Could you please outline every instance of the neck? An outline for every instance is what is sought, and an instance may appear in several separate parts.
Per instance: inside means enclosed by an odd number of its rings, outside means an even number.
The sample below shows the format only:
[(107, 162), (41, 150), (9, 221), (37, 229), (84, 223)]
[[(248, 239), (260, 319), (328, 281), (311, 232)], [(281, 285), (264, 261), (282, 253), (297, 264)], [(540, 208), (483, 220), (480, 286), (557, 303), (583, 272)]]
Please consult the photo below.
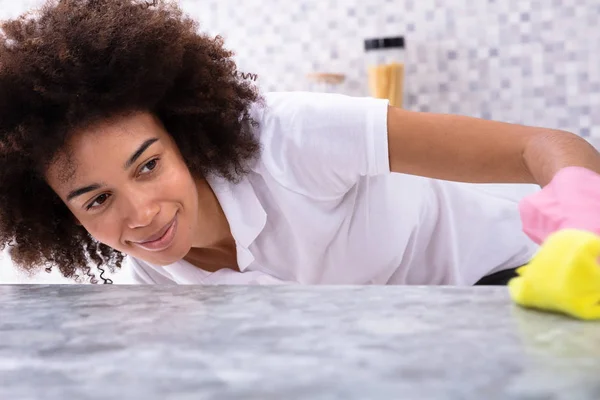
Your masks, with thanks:
[(220, 269), (227, 268), (235, 270), (239, 270), (237, 264), (237, 258), (235, 242), (224, 244), (218, 247), (204, 248), (192, 248), (184, 258), (188, 262), (197, 267), (209, 272), (214, 272)]
[(196, 233), (195, 231), (192, 247), (201, 248), (222, 247), (223, 244), (233, 241), (230, 226), (217, 198), (207, 181), (203, 179), (198, 179), (196, 183), (198, 195), (198, 221), (196, 221)]
[(235, 241), (231, 232), (230, 226), (217, 198), (207, 181), (203, 179), (198, 179), (196, 183), (198, 195), (198, 220), (196, 224), (197, 229), (195, 233), (190, 252), (183, 258), (187, 261), (203, 269), (207, 270), (225, 268), (237, 268), (237, 261)]

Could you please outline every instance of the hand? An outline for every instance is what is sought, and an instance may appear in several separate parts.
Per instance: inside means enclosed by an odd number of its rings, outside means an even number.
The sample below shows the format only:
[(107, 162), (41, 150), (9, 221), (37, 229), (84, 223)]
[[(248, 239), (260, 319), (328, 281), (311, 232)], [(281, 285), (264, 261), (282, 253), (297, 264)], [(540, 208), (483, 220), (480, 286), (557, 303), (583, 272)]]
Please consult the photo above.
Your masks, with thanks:
[(577, 229), (592, 232), (600, 235), (600, 175), (585, 168), (579, 167), (567, 167), (560, 170), (549, 183), (540, 191), (523, 199), (519, 205), (523, 228), (524, 232), (534, 241), (539, 244), (543, 243), (550, 234), (565, 229)]

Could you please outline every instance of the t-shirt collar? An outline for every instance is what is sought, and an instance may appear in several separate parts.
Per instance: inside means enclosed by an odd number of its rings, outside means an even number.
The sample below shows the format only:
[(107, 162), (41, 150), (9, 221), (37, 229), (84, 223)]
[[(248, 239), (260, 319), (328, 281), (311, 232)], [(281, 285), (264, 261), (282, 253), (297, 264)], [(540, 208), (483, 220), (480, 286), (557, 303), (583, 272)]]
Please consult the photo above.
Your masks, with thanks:
[(215, 194), (226, 217), (237, 246), (238, 266), (241, 271), (245, 269), (254, 261), (254, 257), (249, 249), (250, 246), (262, 231), (266, 224), (267, 216), (265, 211), (256, 194), (254, 189), (247, 176), (245, 176), (235, 183), (220, 177), (208, 177), (207, 181)]

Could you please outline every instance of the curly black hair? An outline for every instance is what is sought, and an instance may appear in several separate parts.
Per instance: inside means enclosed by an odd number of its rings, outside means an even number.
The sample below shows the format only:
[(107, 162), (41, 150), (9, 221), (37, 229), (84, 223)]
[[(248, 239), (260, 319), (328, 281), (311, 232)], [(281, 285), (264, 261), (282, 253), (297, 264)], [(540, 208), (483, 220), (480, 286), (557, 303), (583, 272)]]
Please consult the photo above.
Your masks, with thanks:
[(43, 175), (55, 156), (66, 148), (70, 136), (95, 122), (136, 111), (150, 112), (160, 120), (177, 144), (192, 174), (198, 176), (214, 174), (233, 180), (246, 173), (248, 162), (259, 150), (259, 145), (252, 133), (251, 105), (261, 101), (257, 88), (238, 74), (232, 52), (224, 48), (222, 38), (199, 33), (197, 23), (170, 1), (137, 2), (130, 0), (60, 0), (47, 2), (42, 8), (0, 24), (0, 250), (9, 247), (14, 264), (29, 273), (58, 268), (63, 276), (97, 283), (90, 265), (95, 265), (103, 273), (106, 267), (112, 271), (120, 266), (125, 255), (93, 239), (83, 227), (79, 226), (66, 206), (48, 185)]

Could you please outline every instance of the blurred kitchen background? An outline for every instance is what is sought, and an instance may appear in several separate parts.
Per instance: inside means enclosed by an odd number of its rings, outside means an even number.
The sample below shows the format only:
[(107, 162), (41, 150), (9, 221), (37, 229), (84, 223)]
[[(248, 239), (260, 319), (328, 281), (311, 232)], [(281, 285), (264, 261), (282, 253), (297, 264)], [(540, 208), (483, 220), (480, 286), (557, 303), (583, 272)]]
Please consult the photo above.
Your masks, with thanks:
[[(373, 95), (367, 70), (373, 66), (373, 53), (385, 54), (385, 63), (398, 62), (401, 67), (403, 107), (413, 110), (460, 114), (517, 123), (563, 129), (579, 134), (600, 147), (600, 0), (299, 0), (292, 2), (273, 0), (180, 0), (181, 7), (198, 21), (202, 31), (223, 36), (227, 47), (235, 51), (239, 70), (265, 91), (319, 90), (361, 96)], [(13, 17), (42, 2), (35, 0), (0, 0), (0, 20)], [(403, 37), (405, 47), (365, 51), (365, 39)], [(26, 279), (13, 272), (5, 255), (0, 270), (0, 282), (16, 282)], [(36, 280), (57, 281), (57, 276), (41, 276)]]

